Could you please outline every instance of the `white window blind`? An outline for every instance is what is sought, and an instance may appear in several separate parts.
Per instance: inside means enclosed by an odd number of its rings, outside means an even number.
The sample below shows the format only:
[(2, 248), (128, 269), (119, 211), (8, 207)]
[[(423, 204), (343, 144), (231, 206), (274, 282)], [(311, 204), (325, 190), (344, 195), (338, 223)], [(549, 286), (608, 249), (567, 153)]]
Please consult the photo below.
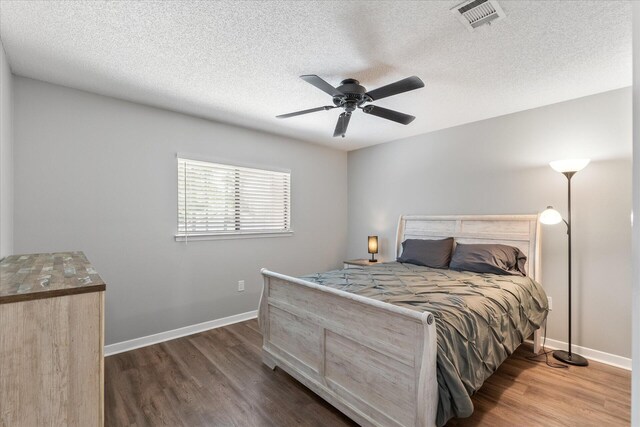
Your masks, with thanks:
[(250, 168), (178, 158), (178, 236), (206, 236), (265, 233), (287, 233), (291, 231), (290, 192), (290, 173)]

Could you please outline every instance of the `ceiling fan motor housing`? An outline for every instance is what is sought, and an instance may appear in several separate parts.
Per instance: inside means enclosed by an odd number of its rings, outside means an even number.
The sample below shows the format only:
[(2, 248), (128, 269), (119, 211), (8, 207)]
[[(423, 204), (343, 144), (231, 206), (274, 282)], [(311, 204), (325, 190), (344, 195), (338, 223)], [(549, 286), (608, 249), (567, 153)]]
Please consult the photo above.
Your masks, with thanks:
[(371, 101), (366, 94), (366, 88), (360, 85), (358, 80), (349, 78), (342, 81), (340, 85), (336, 89), (344, 94), (344, 95), (334, 97), (333, 101), (336, 106), (343, 107), (347, 112), (351, 112), (366, 102)]

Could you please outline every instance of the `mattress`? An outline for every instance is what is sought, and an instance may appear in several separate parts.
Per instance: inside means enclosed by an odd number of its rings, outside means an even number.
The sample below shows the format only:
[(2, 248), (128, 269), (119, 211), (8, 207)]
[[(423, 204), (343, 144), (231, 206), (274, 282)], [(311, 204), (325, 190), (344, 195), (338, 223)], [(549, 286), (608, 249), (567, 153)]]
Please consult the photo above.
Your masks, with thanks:
[(436, 317), (437, 343), (437, 371), (439, 398), (436, 424), (441, 427), (452, 417), (468, 417), (474, 412), (471, 397), (500, 365), (524, 340), (543, 324), (548, 312), (547, 297), (541, 285), (528, 277), (501, 275), (437, 269), (395, 262), (390, 262), (362, 268), (352, 268), (308, 275), (301, 278), (311, 282), (419, 311), (428, 311)]

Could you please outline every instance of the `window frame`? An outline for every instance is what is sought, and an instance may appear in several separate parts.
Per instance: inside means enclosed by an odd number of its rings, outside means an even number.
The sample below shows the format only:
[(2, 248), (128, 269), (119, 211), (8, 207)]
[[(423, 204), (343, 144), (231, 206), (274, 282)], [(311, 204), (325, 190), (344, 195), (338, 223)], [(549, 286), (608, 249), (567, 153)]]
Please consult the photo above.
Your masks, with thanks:
[[(175, 157), (176, 185), (176, 219), (177, 231), (174, 235), (175, 241), (185, 242), (190, 241), (260, 238), (287, 237), (294, 235), (293, 220), (291, 212), (292, 196), (292, 173), (290, 169), (279, 168), (275, 167), (254, 164), (242, 163), (219, 158), (210, 158), (182, 153), (177, 153)], [(246, 168), (261, 170), (267, 172), (276, 172), (289, 174), (289, 199), (288, 220), (289, 228), (281, 231), (274, 230), (268, 231), (245, 231), (239, 230), (231, 232), (208, 233), (194, 234), (180, 232), (180, 219), (179, 192), (178, 183), (180, 179), (179, 160), (183, 160), (218, 164), (231, 167)], [(235, 220), (236, 227), (240, 227), (240, 218)]]

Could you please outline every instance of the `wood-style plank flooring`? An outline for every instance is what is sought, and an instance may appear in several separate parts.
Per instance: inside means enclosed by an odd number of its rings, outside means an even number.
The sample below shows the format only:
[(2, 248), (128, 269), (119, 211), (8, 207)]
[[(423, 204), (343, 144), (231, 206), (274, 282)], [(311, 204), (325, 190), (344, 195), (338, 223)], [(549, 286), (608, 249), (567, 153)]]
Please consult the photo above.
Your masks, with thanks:
[[(281, 370), (272, 371), (261, 364), (260, 349), (262, 341), (256, 320), (252, 320), (108, 357), (105, 361), (105, 420), (107, 426), (243, 426), (356, 426), (353, 422)], [(475, 411), (471, 418), (451, 420), (449, 426), (621, 426), (630, 424), (630, 372), (594, 362), (586, 368), (555, 369), (527, 360), (530, 348), (523, 346), (508, 359), (473, 398)]]

